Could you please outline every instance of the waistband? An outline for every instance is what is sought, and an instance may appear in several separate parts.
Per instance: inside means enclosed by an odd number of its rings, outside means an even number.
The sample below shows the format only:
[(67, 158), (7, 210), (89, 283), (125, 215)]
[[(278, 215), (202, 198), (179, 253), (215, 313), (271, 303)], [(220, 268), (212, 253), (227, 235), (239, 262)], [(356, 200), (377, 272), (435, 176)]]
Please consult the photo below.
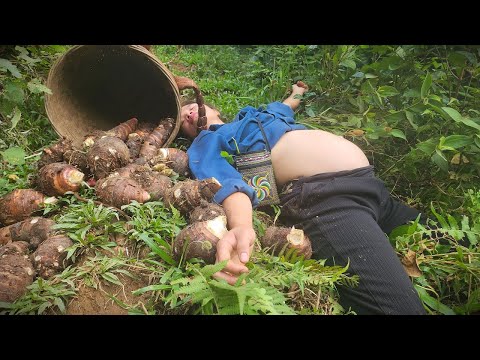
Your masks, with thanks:
[(282, 195), (290, 193), (294, 187), (303, 185), (305, 183), (309, 183), (321, 181), (330, 180), (334, 178), (349, 177), (375, 177), (373, 164), (367, 166), (358, 168), (351, 170), (347, 170), (335, 172), (321, 173), (314, 175), (306, 177), (302, 177), (298, 179), (294, 179), (284, 184), (281, 190), (280, 195)]

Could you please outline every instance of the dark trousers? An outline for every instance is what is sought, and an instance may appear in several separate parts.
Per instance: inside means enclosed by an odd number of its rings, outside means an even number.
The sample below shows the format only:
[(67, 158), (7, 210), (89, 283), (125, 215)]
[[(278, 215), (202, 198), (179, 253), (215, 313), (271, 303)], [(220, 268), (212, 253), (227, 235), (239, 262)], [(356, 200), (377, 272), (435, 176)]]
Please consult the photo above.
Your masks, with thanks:
[(340, 303), (346, 310), (350, 308), (358, 314), (424, 314), (425, 312), (419, 297), (386, 235), (394, 228), (416, 218), (419, 212), (393, 199), (382, 181), (375, 177), (373, 165), (349, 171), (320, 174), (294, 181), (289, 189), (281, 193), (282, 209), (281, 216), (288, 225), (303, 229), (312, 241), (313, 259), (327, 259), (326, 265), (336, 265), (345, 266), (349, 263), (348, 274), (359, 275), (359, 285), (355, 288), (339, 285)]

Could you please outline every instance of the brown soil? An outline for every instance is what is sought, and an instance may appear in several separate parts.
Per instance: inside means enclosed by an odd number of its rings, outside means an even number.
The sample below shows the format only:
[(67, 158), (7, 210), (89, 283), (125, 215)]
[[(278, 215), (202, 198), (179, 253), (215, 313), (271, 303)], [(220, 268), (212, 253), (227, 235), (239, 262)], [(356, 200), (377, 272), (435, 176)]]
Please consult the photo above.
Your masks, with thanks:
[(142, 308), (141, 303), (147, 303), (148, 293), (138, 296), (134, 296), (131, 292), (143, 287), (148, 286), (148, 281), (141, 279), (133, 279), (123, 275), (118, 277), (125, 287), (123, 287), (109, 283), (103, 282), (96, 289), (86, 286), (81, 287), (77, 294), (77, 296), (70, 301), (67, 307), (66, 315), (127, 315), (128, 311), (117, 304), (108, 294), (115, 296), (119, 300), (128, 306)]
[[(123, 285), (123, 287), (111, 283), (104, 280), (97, 286), (97, 289), (82, 284), (79, 289), (75, 297), (71, 299), (67, 305), (66, 315), (124, 315), (128, 314), (128, 310), (117, 304), (110, 296), (113, 296), (129, 307), (142, 308), (142, 303), (146, 304), (151, 293), (146, 293), (139, 296), (134, 296), (131, 292), (149, 285), (148, 277), (137, 272), (131, 269), (127, 269), (134, 277), (134, 278), (121, 274), (116, 274)], [(123, 235), (118, 234), (115, 239), (118, 245), (114, 250), (113, 254), (105, 250), (99, 250), (100, 253), (107, 256), (118, 256), (119, 252), (133, 254), (133, 250), (129, 245), (127, 250), (125, 242), (126, 240)], [(90, 257), (94, 255), (94, 252), (89, 250), (77, 259), (76, 266), (82, 266), (85, 261)]]

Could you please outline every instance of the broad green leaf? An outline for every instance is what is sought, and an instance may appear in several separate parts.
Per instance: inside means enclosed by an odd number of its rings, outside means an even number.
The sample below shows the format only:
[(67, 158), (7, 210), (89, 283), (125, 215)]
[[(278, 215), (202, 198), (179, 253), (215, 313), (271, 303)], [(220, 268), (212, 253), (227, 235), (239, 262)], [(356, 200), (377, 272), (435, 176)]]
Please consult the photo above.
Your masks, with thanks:
[(462, 115), (456, 110), (452, 108), (448, 107), (442, 107), (442, 108), (453, 120), (457, 122), (461, 122), (462, 118)]
[(381, 96), (385, 97), (398, 95), (399, 93), (397, 89), (391, 86), (380, 86), (377, 91)]
[(44, 85), (40, 83), (38, 79), (34, 79), (28, 83), (27, 86), (30, 91), (35, 94), (43, 93), (52, 94), (52, 92), (49, 88)]
[(23, 88), (18, 84), (12, 82), (5, 84), (4, 94), (5, 98), (17, 104), (23, 104), (25, 96), (25, 94)]
[(434, 163), (441, 169), (446, 172), (448, 171), (448, 161), (445, 159), (446, 158), (438, 153), (440, 152), (437, 148), (437, 152), (434, 154), (433, 154), (431, 158)]
[(462, 135), (452, 135), (447, 137), (446, 137), (443, 143), (443, 146), (452, 148), (457, 149), (463, 147), (472, 143), (472, 138), (468, 136)]
[(436, 106), (430, 103), (429, 102), (428, 107), (433, 110), (437, 113), (441, 115), (443, 119), (447, 120), (445, 121), (450, 121), (451, 118), (450, 117), (447, 112), (444, 111), (443, 108)]
[(432, 82), (432, 78), (430, 73), (427, 73), (421, 88), (421, 98), (425, 98), (431, 86)]
[(389, 234), (389, 238), (394, 241), (397, 237), (407, 235), (410, 225), (400, 225), (392, 230), (393, 231)]
[(313, 110), (309, 107), (307, 109), (306, 107), (306, 112), (309, 117), (315, 117), (315, 114)]
[(435, 151), (436, 147), (436, 142), (432, 139), (430, 139), (428, 140), (417, 144), (416, 148), (417, 148), (428, 155), (432, 154)]
[(461, 122), (466, 125), (470, 127), (474, 128), (478, 130), (480, 130), (480, 125), (471, 119), (463, 117), (462, 118)]
[(366, 80), (367, 79), (377, 78), (379, 77), (373, 74), (367, 73), (365, 75)]
[(416, 124), (414, 120), (415, 114), (409, 111), (405, 110), (405, 115), (411, 126), (416, 130), (418, 129), (418, 125)]
[(356, 64), (353, 60), (349, 59), (347, 59), (343, 61), (339, 64), (341, 65), (352, 69), (353, 70), (357, 69), (356, 68)]
[(2, 69), (2, 68), (9, 71), (14, 77), (18, 78), (22, 78), (22, 76), (17, 67), (14, 65), (8, 60), (1, 58), (0, 59), (0, 69)]
[(14, 112), (14, 114), (11, 120), (11, 125), (10, 130), (14, 129), (17, 125), (21, 118), (22, 113), (21, 112), (18, 108), (19, 107), (15, 107)]
[(399, 122), (403, 122), (405, 120), (405, 116), (403, 111), (396, 111), (386, 116), (385, 119), (389, 124), (395, 125)]
[(357, 72), (356, 73), (351, 76), (357, 78), (361, 78), (365, 77), (365, 74), (362, 72), (359, 71)]
[(25, 163), (25, 158), (26, 154), (25, 152), (22, 148), (18, 147), (12, 147), (2, 152), (1, 151), (4, 161), (6, 161), (13, 165), (21, 165)]
[(418, 293), (421, 300), (431, 308), (445, 315), (455, 315), (454, 311), (450, 308), (442, 303), (438, 300), (434, 298), (429, 295), (428, 294), (425, 289), (422, 288), (417, 285), (415, 285), (415, 287)]
[(399, 129), (394, 129), (389, 133), (393, 136), (399, 138), (403, 138), (401, 139), (407, 140), (405, 135), (403, 131)]

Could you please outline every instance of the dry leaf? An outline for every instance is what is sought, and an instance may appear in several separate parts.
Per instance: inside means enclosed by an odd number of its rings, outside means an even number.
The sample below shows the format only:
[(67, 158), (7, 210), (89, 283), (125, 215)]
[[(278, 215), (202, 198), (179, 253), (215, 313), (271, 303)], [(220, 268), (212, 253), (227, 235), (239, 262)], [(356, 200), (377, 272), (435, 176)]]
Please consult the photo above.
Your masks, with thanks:
[(456, 153), (452, 158), (450, 162), (451, 164), (455, 164), (456, 165), (460, 164), (461, 155), (460, 153)]
[(346, 134), (348, 135), (353, 136), (360, 136), (364, 135), (365, 132), (363, 130), (359, 129), (355, 129), (350, 131)]
[(406, 256), (401, 261), (408, 275), (412, 277), (420, 277), (422, 274), (421, 270), (419, 269), (415, 252), (411, 250), (408, 250), (408, 252)]

